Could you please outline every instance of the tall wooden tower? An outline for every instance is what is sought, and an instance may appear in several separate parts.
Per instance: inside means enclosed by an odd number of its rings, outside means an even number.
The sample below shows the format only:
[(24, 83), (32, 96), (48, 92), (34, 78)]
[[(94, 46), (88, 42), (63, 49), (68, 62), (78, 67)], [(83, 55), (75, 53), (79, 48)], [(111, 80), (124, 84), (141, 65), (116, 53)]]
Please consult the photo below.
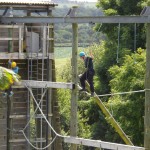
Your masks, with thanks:
[[(41, 114), (34, 100), (38, 103), (40, 108), (46, 117), (49, 122), (53, 125), (57, 133), (61, 132), (60, 131), (59, 118), (59, 112), (57, 100), (57, 94), (55, 89), (44, 87), (36, 87), (30, 88), (32, 93), (29, 92), (29, 86), (15, 86), (13, 89), (14, 95), (10, 98), (3, 98), (2, 95), (3, 91), (1, 91), (0, 96), (0, 129), (1, 127), (0, 136), (0, 150), (28, 150), (33, 149), (27, 140), (28, 138), (33, 146), (41, 148), (44, 147), (53, 140), (53, 135), (51, 130), (48, 126), (45, 120)], [(0, 65), (4, 67), (8, 67), (8, 60), (11, 59), (16, 62), (19, 68), (19, 75), (21, 75), (22, 79), (28, 81), (29, 84), (33, 85), (32, 80), (41, 81), (55, 81), (55, 62), (53, 57), (54, 51), (54, 43), (53, 24), (11, 24), (0, 24)], [(56, 5), (52, 3), (46, 2), (34, 2), (30, 1), (26, 2), (10, 2), (0, 2), (0, 12), (2, 16), (14, 17), (15, 15), (20, 16), (37, 16), (41, 11), (44, 15), (52, 17), (52, 11)], [(50, 150), (50, 149), (61, 150), (61, 143), (58, 138), (51, 147), (46, 148)]]

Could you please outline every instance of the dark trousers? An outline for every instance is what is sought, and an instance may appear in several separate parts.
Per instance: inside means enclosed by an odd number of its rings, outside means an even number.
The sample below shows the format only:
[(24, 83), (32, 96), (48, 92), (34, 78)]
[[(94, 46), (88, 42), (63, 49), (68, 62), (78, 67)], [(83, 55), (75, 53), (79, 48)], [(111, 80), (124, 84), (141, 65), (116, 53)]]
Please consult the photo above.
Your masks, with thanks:
[(5, 92), (9, 95), (12, 90), (12, 87), (10, 85), (9, 89), (6, 89)]
[(94, 88), (93, 77), (95, 73), (93, 69), (92, 71), (86, 71), (85, 74), (84, 72), (80, 78), (80, 82), (83, 89), (85, 89), (85, 81), (86, 79), (89, 84), (90, 86), (90, 91), (93, 92), (94, 92)]

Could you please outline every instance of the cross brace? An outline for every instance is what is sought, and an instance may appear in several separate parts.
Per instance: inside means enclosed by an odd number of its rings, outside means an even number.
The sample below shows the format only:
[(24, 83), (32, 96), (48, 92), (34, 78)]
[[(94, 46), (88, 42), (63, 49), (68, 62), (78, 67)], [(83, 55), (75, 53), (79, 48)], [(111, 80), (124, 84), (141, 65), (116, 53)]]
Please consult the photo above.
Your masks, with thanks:
[(69, 83), (57, 82), (43, 81), (29, 80), (22, 80), (19, 86), (21, 87), (22, 85), (23, 87), (26, 86), (33, 88), (59, 88), (70, 89), (74, 89), (75, 85), (73, 83)]

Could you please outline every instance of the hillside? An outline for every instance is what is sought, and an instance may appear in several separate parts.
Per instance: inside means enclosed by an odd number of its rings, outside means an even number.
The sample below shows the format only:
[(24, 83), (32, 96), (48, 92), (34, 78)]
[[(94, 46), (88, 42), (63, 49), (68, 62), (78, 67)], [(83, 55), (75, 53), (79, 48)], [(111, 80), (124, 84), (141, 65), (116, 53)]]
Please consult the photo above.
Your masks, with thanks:
[(55, 10), (53, 12), (54, 16), (66, 16), (66, 15), (70, 8), (72, 8), (72, 6), (78, 6), (78, 7), (77, 11), (76, 16), (99, 16), (103, 15), (102, 11), (96, 7), (96, 3), (90, 2), (91, 3), (87, 2), (70, 2), (72, 1), (65, 2), (61, 2), (57, 1), (58, 6), (56, 6)]
[[(96, 8), (96, 3), (91, 3), (79, 2), (81, 3), (73, 2), (75, 3), (67, 2), (61, 2), (61, 4), (58, 0), (58, 5), (56, 8), (53, 12), (53, 16), (60, 17), (65, 17), (72, 6), (79, 6), (77, 10), (76, 11), (76, 16), (101, 16), (103, 15), (102, 11), (99, 10), (101, 9)], [(101, 33), (96, 33), (94, 30), (95, 24), (91, 24), (86, 23), (88, 24), (79, 24), (78, 27), (78, 36), (79, 46), (82, 47), (88, 46), (92, 44), (93, 44), (93, 42), (99, 43), (100, 39), (104, 38), (103, 37)], [(55, 46), (57, 46), (70, 47), (72, 43), (72, 28), (71, 24), (55, 24)]]

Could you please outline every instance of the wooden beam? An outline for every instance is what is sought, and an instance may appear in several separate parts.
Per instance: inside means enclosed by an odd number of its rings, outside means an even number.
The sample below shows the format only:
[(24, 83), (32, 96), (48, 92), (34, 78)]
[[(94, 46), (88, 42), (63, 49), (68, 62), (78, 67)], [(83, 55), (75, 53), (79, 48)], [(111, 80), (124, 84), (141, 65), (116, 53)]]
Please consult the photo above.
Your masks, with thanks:
[(73, 83), (69, 83), (57, 82), (43, 81), (29, 80), (22, 80), (20, 87), (21, 86), (27, 86), (33, 88), (47, 88), (45, 87), (50, 88), (57, 88), (70, 89), (74, 89), (74, 84)]
[[(15, 40), (19, 40), (19, 38), (15, 38), (11, 37), (5, 38), (1, 37), (3, 38), (0, 38), (0, 41), (6, 41), (13, 40), (11, 41)], [(20, 39), (23, 40), (23, 38)]]
[(10, 139), (9, 142), (14, 143), (19, 143), (26, 142), (26, 139)]
[(14, 119), (23, 119), (27, 118), (27, 115), (10, 115), (9, 118)]
[[(1, 52), (0, 55), (0, 59), (11, 59), (9, 58), (14, 59), (28, 59), (26, 58), (31, 59), (29, 58), (34, 59), (43, 59), (43, 54), (41, 53), (36, 54), (38, 53), (21, 53), (17, 52), (11, 53)], [(54, 55), (55, 54), (51, 53), (46, 54), (49, 56), (46, 56), (48, 57), (44, 56), (45, 60), (46, 58), (53, 59), (54, 59)], [(38, 58), (37, 56), (38, 54)]]
[[(94, 93), (95, 95), (93, 98), (100, 108), (105, 116), (106, 116), (106, 120), (113, 126), (111, 127), (114, 127), (116, 131), (127, 145), (133, 145), (133, 144), (126, 134), (124, 132), (120, 126), (116, 121), (109, 111), (105, 106), (101, 100), (97, 95), (98, 94)], [(87, 81), (86, 82), (86, 87), (90, 93), (90, 87)]]
[(147, 16), (99, 16), (93, 17), (95, 16), (84, 17), (86, 16), (80, 17), (32, 17), (34, 16), (26, 17), (8, 17), (2, 16), (4, 17), (0, 17), (1, 24), (2, 23), (150, 23), (150, 18)]
[(145, 150), (145, 148), (141, 147), (134, 146), (128, 145), (119, 144), (107, 142), (104, 142), (100, 140), (93, 140), (80, 138), (72, 137), (64, 137), (64, 142), (66, 143), (70, 143), (82, 145), (95, 147), (104, 149), (115, 150)]

